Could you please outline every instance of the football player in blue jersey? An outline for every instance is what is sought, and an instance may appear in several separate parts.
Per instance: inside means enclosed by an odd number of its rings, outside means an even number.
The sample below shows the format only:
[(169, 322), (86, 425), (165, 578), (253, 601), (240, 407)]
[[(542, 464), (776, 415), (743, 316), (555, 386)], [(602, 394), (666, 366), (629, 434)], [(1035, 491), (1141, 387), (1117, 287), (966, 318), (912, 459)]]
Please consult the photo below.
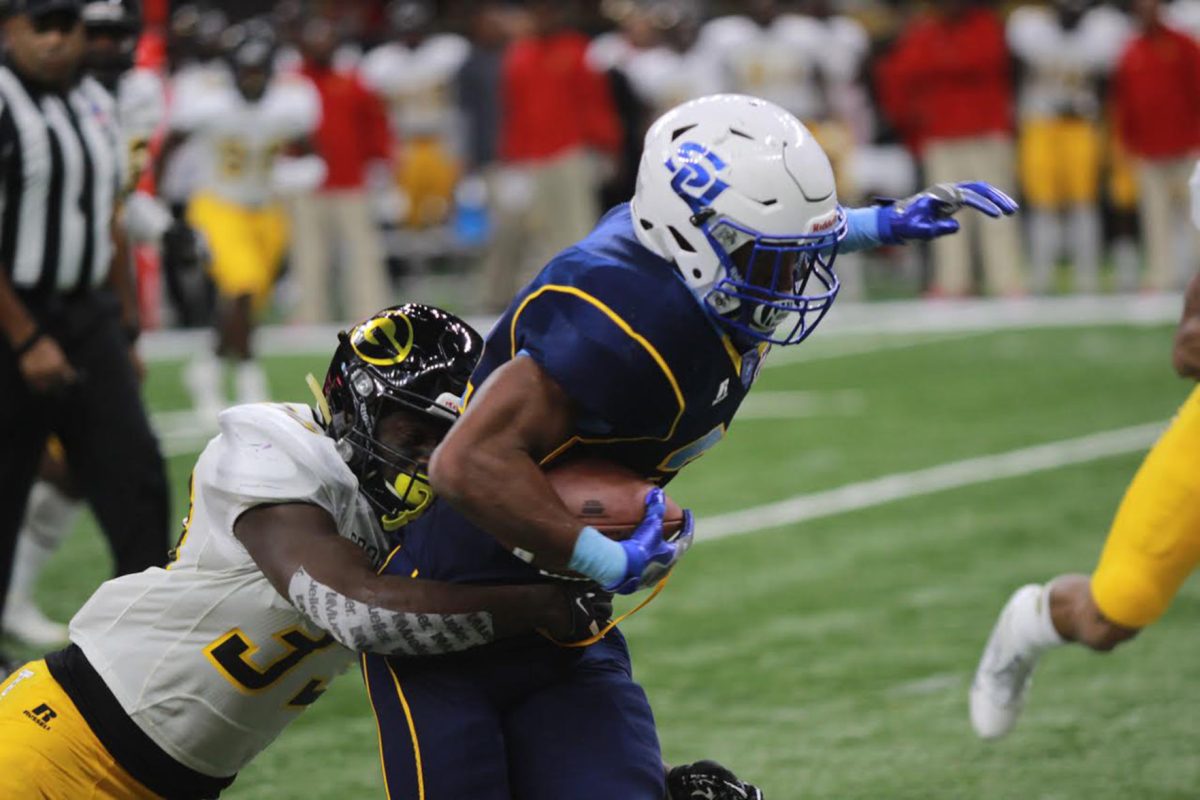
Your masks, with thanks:
[[(838, 204), (830, 162), (803, 125), (781, 107), (744, 95), (718, 95), (690, 101), (666, 113), (647, 133), (633, 202), (612, 208), (588, 237), (556, 256), (514, 300), (489, 335), (465, 397), (466, 410), (431, 458), (429, 477), (442, 502), (408, 528), (386, 571), (464, 583), (533, 582), (563, 568), (585, 576), (610, 592), (630, 593), (657, 584), (691, 545), (691, 516), (678, 534), (664, 538), (662, 490), (649, 492), (643, 522), (628, 540), (617, 542), (582, 524), (560, 501), (543, 473), (548, 465), (588, 455), (620, 463), (661, 485), (721, 440), (772, 345), (794, 345), (809, 336), (838, 296), (837, 253), (950, 234), (959, 227), (952, 215), (966, 207), (997, 218), (1017, 211), (1013, 200), (985, 183), (941, 184), (905, 200), (849, 211)], [(586, 647), (567, 648), (533, 635), (465, 654), (420, 661), (367, 656), (362, 665), (379, 722), (385, 775), (391, 797), (550, 800), (662, 800), (668, 786), (649, 704), (631, 674), (628, 650), (620, 632), (610, 625)]]

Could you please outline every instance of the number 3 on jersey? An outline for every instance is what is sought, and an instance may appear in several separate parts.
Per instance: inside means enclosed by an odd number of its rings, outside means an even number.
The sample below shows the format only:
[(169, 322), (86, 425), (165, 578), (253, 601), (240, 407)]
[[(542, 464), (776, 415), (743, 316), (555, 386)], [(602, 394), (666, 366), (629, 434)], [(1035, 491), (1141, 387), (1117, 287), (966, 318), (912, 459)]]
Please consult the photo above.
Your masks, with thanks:
[[(285, 652), (273, 661), (261, 667), (249, 659), (261, 649), (243, 632), (236, 627), (207, 646), (204, 651), (206, 657), (222, 676), (243, 693), (254, 694), (267, 690), (307, 657), (334, 644), (334, 638), (328, 634), (314, 639), (296, 625), (272, 634), (273, 638), (286, 648)], [(306, 705), (317, 698), (322, 680), (312, 680), (288, 705)]]

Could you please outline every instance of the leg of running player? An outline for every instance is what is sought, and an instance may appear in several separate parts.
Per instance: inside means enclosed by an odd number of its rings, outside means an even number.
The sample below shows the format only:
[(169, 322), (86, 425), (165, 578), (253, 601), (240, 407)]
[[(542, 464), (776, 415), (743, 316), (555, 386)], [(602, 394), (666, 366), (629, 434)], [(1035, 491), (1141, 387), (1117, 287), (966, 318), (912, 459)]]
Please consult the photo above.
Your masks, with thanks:
[(1032, 583), (1018, 590), (1005, 605), (985, 648), (970, 692), (972, 725), (980, 736), (994, 739), (1012, 729), (1023, 706), (1036, 660), (1047, 650), (1072, 641), (1105, 653), (1162, 616), (1184, 580), (1200, 562), (1200, 439), (1200, 388), (1194, 390), (1174, 421), (1145, 459), (1122, 500), (1097, 568), (1092, 576), (1062, 575), (1043, 586)]
[(69, 534), (82, 508), (78, 492), (70, 476), (60, 443), (53, 438), (43, 453), (37, 480), (30, 491), (23, 523), (16, 549), (11, 580), (3, 618), (3, 632), (36, 647), (48, 648), (66, 641), (67, 627), (48, 618), (34, 601), (34, 590), (45, 564)]
[(629, 655), (623, 636), (615, 629), (599, 642), (578, 653), (568, 673), (558, 680), (552, 681), (506, 713), (504, 724), (513, 793), (523, 800), (555, 800), (566, 797), (576, 800), (660, 800), (666, 796), (665, 776), (653, 715), (644, 691), (632, 678)]
[[(490, 675), (496, 663), (479, 654), (464, 653), (429, 659), (402, 659), (364, 653), (360, 658), (364, 679), (377, 722), (383, 774), (389, 798), (471, 798), (475, 800), (511, 800), (508, 779), (508, 768), (500, 713), (495, 706), (495, 697), (504, 687), (502, 677)], [(397, 551), (384, 568), (389, 574), (413, 575), (415, 566), (404, 551)], [(515, 663), (514, 681), (528, 673)]]
[(254, 324), (255, 303), (252, 295), (244, 294), (229, 301), (223, 321), (222, 346), (224, 356), (235, 364), (234, 373), (235, 395), (239, 403), (261, 402), (269, 399), (266, 378), (261, 366), (253, 355), (251, 340)]

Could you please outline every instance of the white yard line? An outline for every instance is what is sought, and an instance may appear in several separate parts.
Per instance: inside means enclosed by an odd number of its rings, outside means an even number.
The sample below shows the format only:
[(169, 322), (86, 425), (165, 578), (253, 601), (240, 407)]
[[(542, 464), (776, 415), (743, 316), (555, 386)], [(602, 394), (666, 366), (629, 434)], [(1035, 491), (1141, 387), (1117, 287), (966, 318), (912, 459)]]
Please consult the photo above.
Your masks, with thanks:
[(763, 363), (763, 369), (769, 369), (836, 359), (844, 357), (915, 348), (988, 336), (993, 332), (982, 330), (962, 332), (881, 335), (849, 336), (833, 337), (822, 346), (819, 342), (813, 347), (774, 348)]
[[(1113, 324), (1150, 325), (1177, 322), (1182, 305), (1182, 294), (1116, 295), (1088, 297), (1030, 298), (1015, 300), (985, 300), (935, 301), (913, 300), (866, 303), (842, 303), (836, 304), (817, 335), (822, 342), (838, 336), (873, 334), (960, 333), (1006, 329), (1061, 327)], [(337, 341), (335, 334), (349, 324), (316, 326), (281, 325), (263, 326), (256, 334), (256, 347), (262, 355), (331, 353)], [(206, 330), (166, 330), (149, 332), (142, 338), (142, 356), (148, 361), (185, 359), (202, 348), (212, 347), (212, 333)], [(466, 320), (480, 331), (488, 331), (495, 317), (470, 317)], [(802, 352), (777, 348), (776, 356), (783, 352)]]
[(889, 475), (734, 512), (700, 518), (697, 537), (704, 541), (729, 537), (876, 506), (890, 502), (1001, 479), (1021, 476), (1114, 456), (1143, 451), (1149, 447), (1165, 427), (1165, 423), (1157, 422), (1093, 434), (996, 454), (947, 463), (925, 469)]
[(843, 416), (856, 416), (864, 413), (866, 406), (865, 394), (860, 390), (845, 390), (824, 391), (786, 390), (772, 391), (760, 390), (749, 393), (738, 410), (736, 417), (737, 421)]

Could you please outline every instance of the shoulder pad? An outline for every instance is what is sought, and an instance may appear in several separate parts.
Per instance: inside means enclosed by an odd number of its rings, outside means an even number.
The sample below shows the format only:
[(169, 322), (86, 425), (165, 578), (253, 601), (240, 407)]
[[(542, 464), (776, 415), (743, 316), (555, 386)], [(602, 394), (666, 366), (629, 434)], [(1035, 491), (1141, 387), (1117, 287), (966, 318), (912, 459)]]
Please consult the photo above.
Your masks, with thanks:
[(321, 105), (319, 94), (309, 80), (299, 75), (280, 76), (274, 80), (262, 102), (263, 112), (269, 117), (271, 124), (278, 127), (283, 135), (295, 137), (310, 133), (320, 123)]
[(427, 50), (436, 64), (444, 69), (452, 71), (458, 68), (470, 54), (470, 45), (466, 39), (456, 34), (444, 33), (433, 36), (422, 49)]
[(404, 83), (404, 73), (408, 60), (408, 52), (395, 44), (385, 44), (371, 50), (363, 56), (359, 66), (359, 72), (364, 83), (369, 87), (384, 94), (395, 94)]
[(311, 412), (305, 405), (258, 403), (233, 407), (219, 415), (220, 441), (220, 479), (227, 489), (264, 501), (292, 499), (308, 499), (323, 505), (339, 491), (358, 484), (338, 455), (332, 441), (313, 420)]

